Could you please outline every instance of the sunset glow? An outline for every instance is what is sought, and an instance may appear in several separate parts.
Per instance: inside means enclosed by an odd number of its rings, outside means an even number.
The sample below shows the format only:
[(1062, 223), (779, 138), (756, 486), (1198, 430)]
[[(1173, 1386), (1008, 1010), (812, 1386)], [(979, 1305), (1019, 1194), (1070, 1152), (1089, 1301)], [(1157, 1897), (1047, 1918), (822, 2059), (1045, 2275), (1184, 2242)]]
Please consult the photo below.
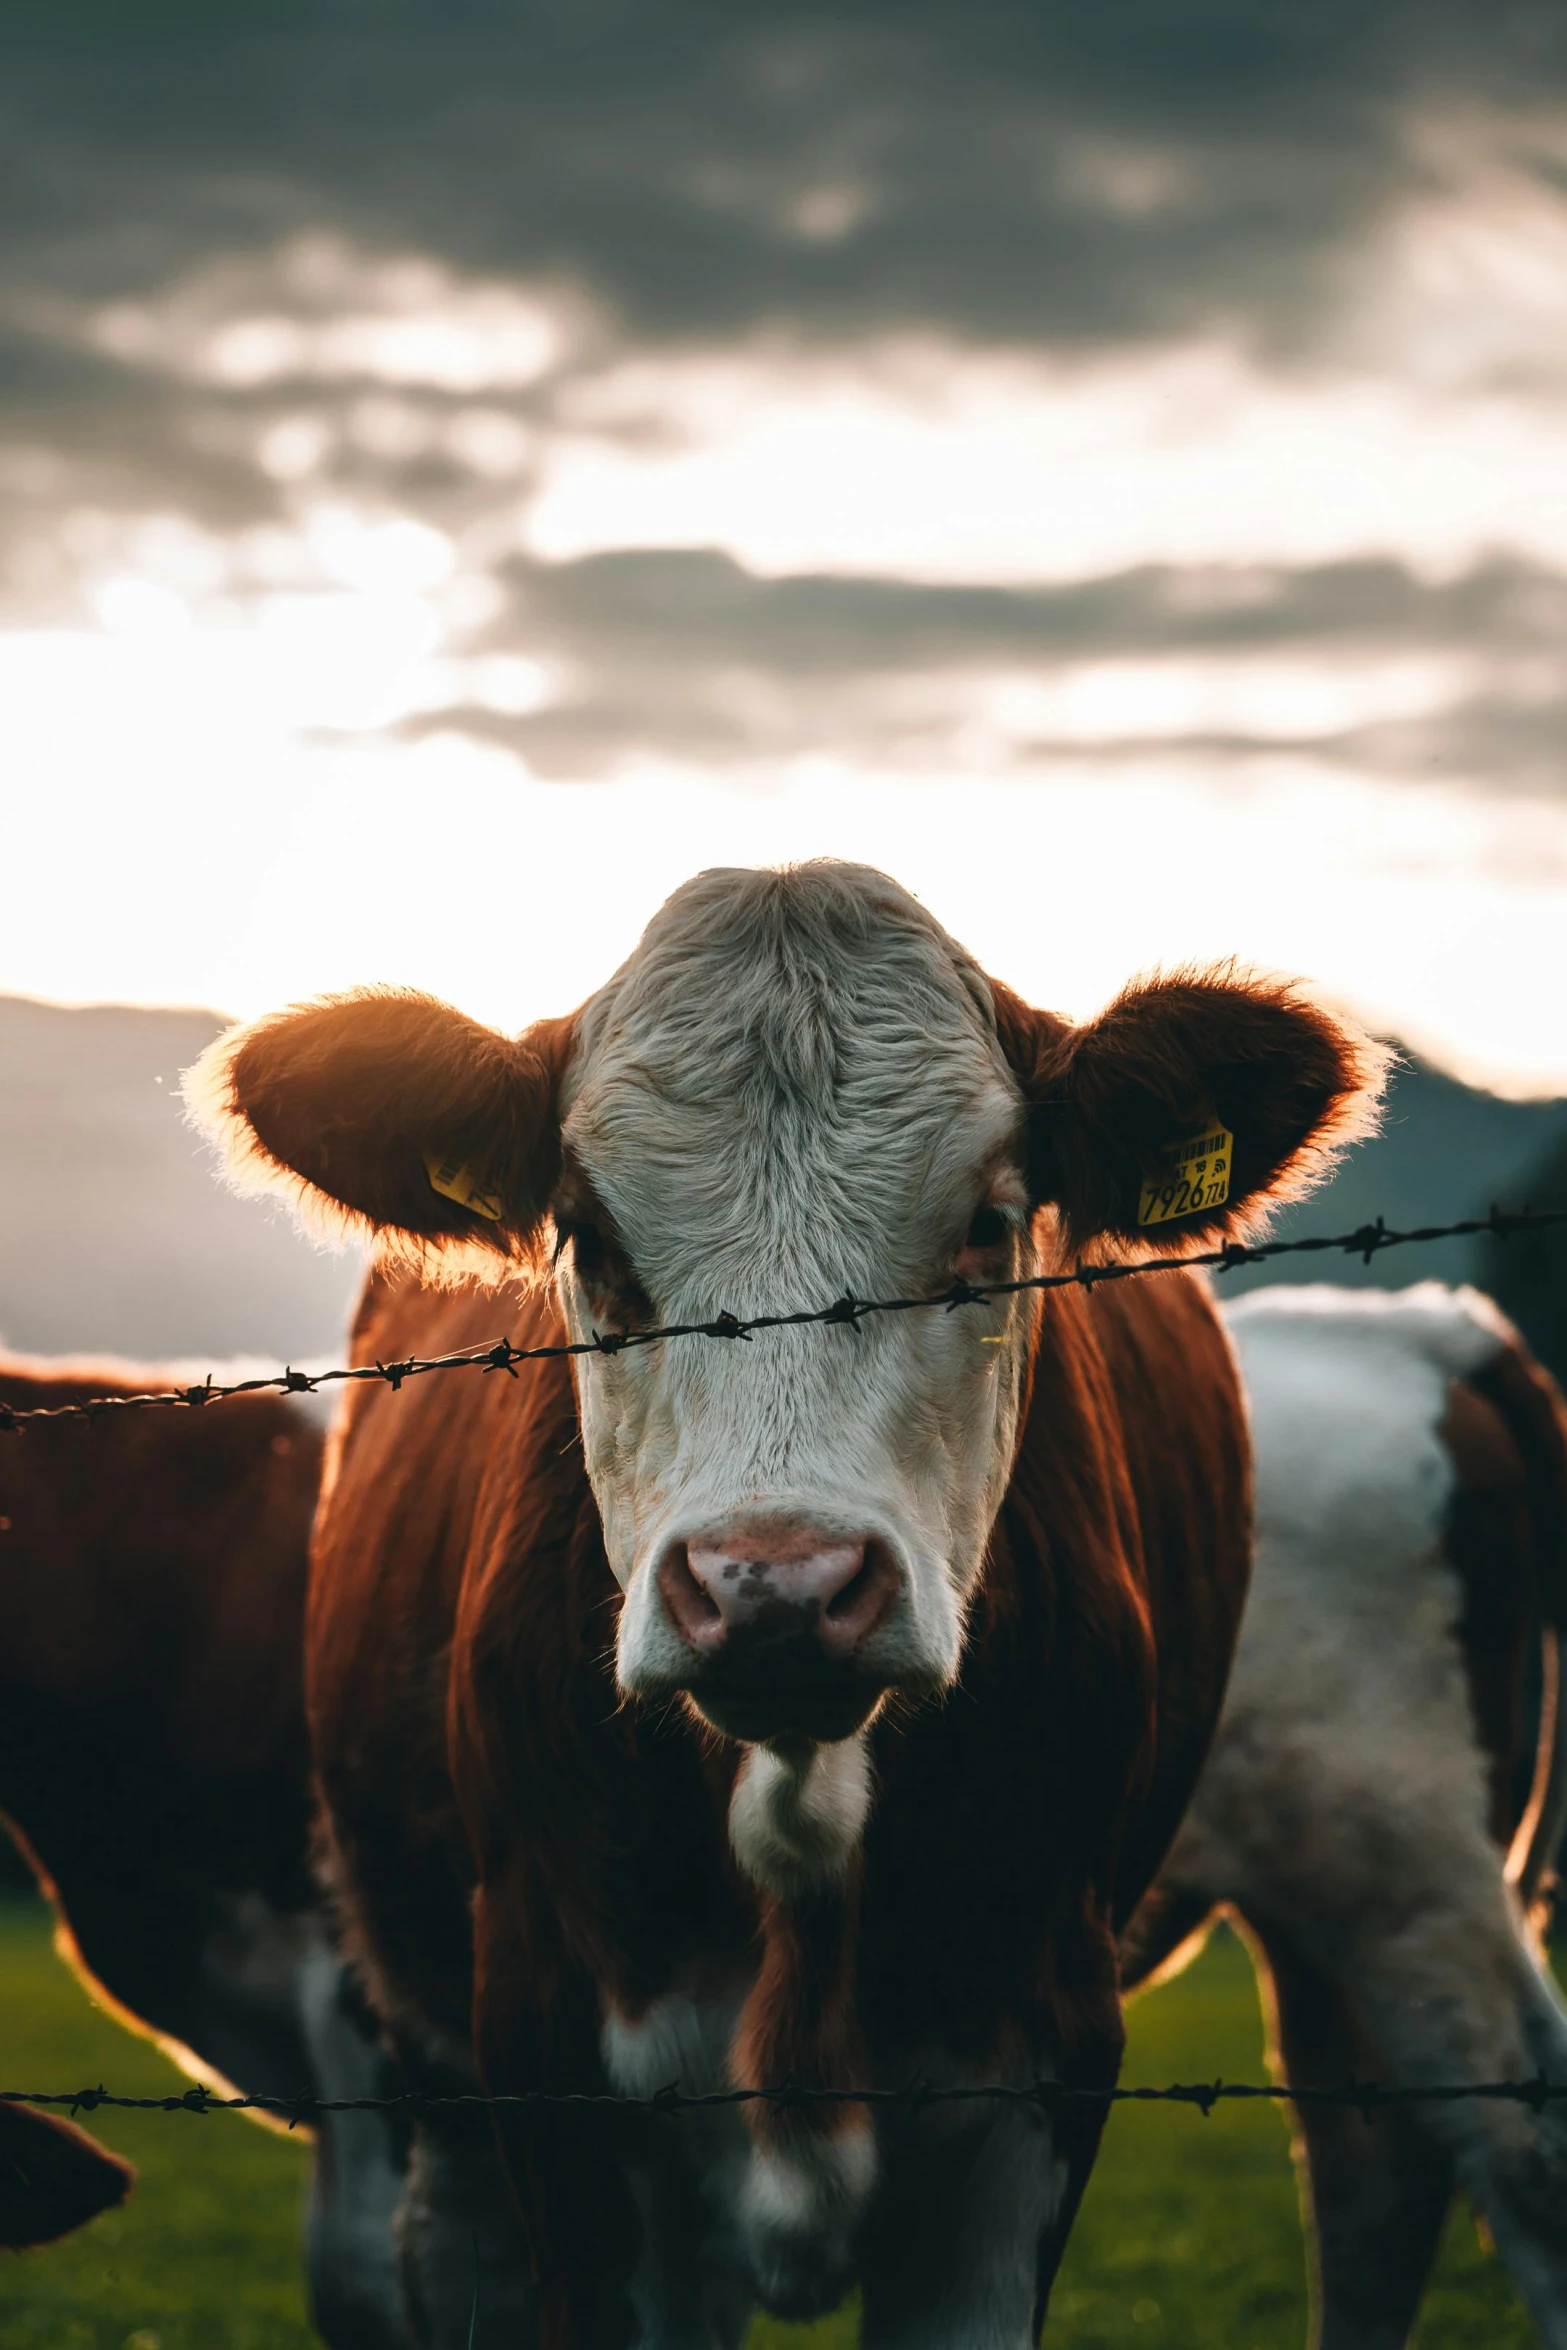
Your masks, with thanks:
[[(1567, 1088), (1567, 842), (1560, 752), (1567, 686), (1567, 412), (1558, 330), (1567, 220), (1555, 115), (1430, 105), (1399, 123), (1401, 190), (1376, 204), (1285, 323), (1237, 276), (1233, 303), (1070, 337), (937, 315), (812, 319), (808, 303), (656, 333), (585, 263), (485, 260), (327, 216), (273, 234), (189, 240), (164, 265), (27, 298), (27, 331), (56, 361), (107, 368), (102, 442), (61, 440), (37, 411), (0, 424), (0, 478), (13, 514), (0, 634), (0, 988), (49, 996), (209, 1003), (234, 1012), (361, 979), (410, 979), (511, 1024), (580, 996), (619, 958), (666, 889), (702, 864), (848, 853), (893, 869), (1014, 984), (1077, 1012), (1150, 963), (1232, 953), (1302, 974), (1370, 1019), (1502, 1089)], [(1209, 166), (1192, 147), (1081, 129), (1057, 146), (1051, 201), (1116, 254), (1209, 216)], [(884, 230), (888, 195), (874, 175), (819, 171), (765, 200), (778, 250), (826, 272)], [(689, 202), (761, 236), (751, 183), (692, 167)], [(116, 415), (136, 415), (143, 454), (118, 455)]]

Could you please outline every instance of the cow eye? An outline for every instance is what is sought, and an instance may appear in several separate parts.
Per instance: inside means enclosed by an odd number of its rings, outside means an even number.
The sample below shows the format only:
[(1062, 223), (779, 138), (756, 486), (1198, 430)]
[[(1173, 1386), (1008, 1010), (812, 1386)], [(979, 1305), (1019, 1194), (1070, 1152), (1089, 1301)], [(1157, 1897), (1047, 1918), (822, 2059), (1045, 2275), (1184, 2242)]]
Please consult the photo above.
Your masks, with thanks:
[(587, 1222), (572, 1222), (567, 1227), (564, 1235), (571, 1243), (574, 1263), (578, 1273), (584, 1276), (601, 1273), (605, 1270), (607, 1253), (603, 1237), (596, 1227)]
[(597, 1309), (621, 1326), (647, 1322), (652, 1311), (648, 1300), (617, 1242), (587, 1220), (557, 1210), (556, 1215), (556, 1262), (569, 1243), (575, 1272)]
[(967, 1249), (978, 1251), (989, 1251), (999, 1246), (1006, 1237), (1008, 1229), (1007, 1219), (999, 1208), (987, 1205), (977, 1210), (969, 1227), (965, 1243)]

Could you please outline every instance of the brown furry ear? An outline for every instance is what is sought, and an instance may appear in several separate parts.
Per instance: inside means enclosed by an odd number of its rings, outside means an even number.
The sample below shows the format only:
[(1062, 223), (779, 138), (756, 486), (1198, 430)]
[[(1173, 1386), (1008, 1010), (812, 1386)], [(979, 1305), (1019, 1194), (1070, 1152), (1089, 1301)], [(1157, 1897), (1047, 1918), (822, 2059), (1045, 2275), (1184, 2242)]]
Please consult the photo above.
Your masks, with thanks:
[(573, 1020), (544, 1021), (512, 1041), (434, 999), (409, 991), (379, 988), (321, 1000), (241, 1026), (216, 1040), (185, 1078), (185, 1097), (193, 1120), (218, 1142), (239, 1188), (288, 1191), (302, 1216), (334, 1236), (361, 1235), (428, 1272), (501, 1275), (508, 1265), (531, 1263), (559, 1166), (558, 1084), (572, 1042)]
[[(999, 1039), (1029, 1103), (1029, 1182), (1035, 1199), (1057, 1203), (1069, 1250), (1099, 1238), (1175, 1253), (1254, 1231), (1273, 1204), (1302, 1194), (1325, 1174), (1342, 1148), (1373, 1128), (1388, 1054), (1351, 1024), (1326, 1012), (1285, 983), (1257, 980), (1226, 969), (1179, 972), (1129, 987), (1094, 1021), (1076, 1029), (996, 988)], [(1147, 1227), (1137, 1222), (1141, 1187), (1165, 1168), (1166, 1154), (1217, 1121), (1235, 1138), (1227, 1198), (1221, 1205)]]
[(0, 2246), (18, 2250), (55, 2241), (125, 2201), (137, 2176), (132, 2167), (71, 2123), (21, 2104), (0, 2105)]

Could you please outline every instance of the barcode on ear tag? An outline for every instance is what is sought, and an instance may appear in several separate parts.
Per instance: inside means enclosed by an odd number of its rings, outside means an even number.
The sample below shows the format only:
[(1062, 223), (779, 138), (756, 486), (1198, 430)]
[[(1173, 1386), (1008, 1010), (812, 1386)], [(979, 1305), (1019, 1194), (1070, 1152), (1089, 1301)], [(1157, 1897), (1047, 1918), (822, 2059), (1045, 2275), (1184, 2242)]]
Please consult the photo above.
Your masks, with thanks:
[(1228, 1199), (1233, 1158), (1233, 1134), (1215, 1121), (1202, 1133), (1173, 1146), (1163, 1155), (1158, 1172), (1143, 1179), (1137, 1218), (1139, 1226), (1155, 1225), (1222, 1206)]
[(504, 1212), (503, 1204), (497, 1193), (471, 1169), (438, 1153), (426, 1152), (424, 1158), (428, 1179), (434, 1191), (490, 1221), (500, 1221)]

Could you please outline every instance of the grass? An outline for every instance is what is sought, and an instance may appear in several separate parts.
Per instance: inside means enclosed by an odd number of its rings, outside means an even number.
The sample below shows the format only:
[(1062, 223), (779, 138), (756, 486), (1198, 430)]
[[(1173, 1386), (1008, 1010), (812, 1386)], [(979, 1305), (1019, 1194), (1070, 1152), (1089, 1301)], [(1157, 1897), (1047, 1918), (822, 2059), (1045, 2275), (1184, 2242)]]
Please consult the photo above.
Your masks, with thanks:
[[(87, 2122), (92, 2134), (135, 2163), (140, 2176), (127, 2205), (57, 2246), (0, 2260), (0, 2341), (7, 2350), (306, 2350), (314, 2339), (305, 2321), (300, 2247), (304, 2149), (234, 2118), (103, 2113)], [(154, 2048), (130, 2035), (94, 2006), (51, 1949), (51, 1919), (37, 1902), (8, 1902), (0, 1911), (0, 2086), (53, 2089), (95, 2083), (136, 2095), (184, 2086), (182, 2075)]]
[[(93, 2133), (137, 2164), (141, 2177), (128, 2205), (62, 2245), (0, 2262), (0, 2344), (21, 2350), (308, 2350), (299, 2254), (303, 2149), (236, 2119), (101, 2113), (92, 2118)], [(1115, 2113), (1058, 2285), (1047, 2340), (1060, 2349), (1298, 2350), (1305, 2338), (1304, 2272), (1283, 2121), (1270, 2109), (1221, 2106), (1210, 2120), (1186, 2108), (1126, 2109)], [(48, 1921), (35, 1904), (0, 1907), (0, 2077), (5, 2085), (52, 2087), (94, 2082), (138, 2094), (182, 2084), (164, 2059), (94, 2008), (51, 1951)], [(1125, 2079), (1261, 2078), (1261, 2029), (1247, 1961), (1238, 1944), (1222, 1935), (1184, 1979), (1136, 2003)], [(1467, 2211), (1455, 2210), (1417, 2338), (1420, 2350), (1523, 2350), (1537, 2339), (1498, 2263), (1483, 2250)], [(852, 2310), (811, 2329), (757, 2321), (750, 2350), (853, 2350)]]

